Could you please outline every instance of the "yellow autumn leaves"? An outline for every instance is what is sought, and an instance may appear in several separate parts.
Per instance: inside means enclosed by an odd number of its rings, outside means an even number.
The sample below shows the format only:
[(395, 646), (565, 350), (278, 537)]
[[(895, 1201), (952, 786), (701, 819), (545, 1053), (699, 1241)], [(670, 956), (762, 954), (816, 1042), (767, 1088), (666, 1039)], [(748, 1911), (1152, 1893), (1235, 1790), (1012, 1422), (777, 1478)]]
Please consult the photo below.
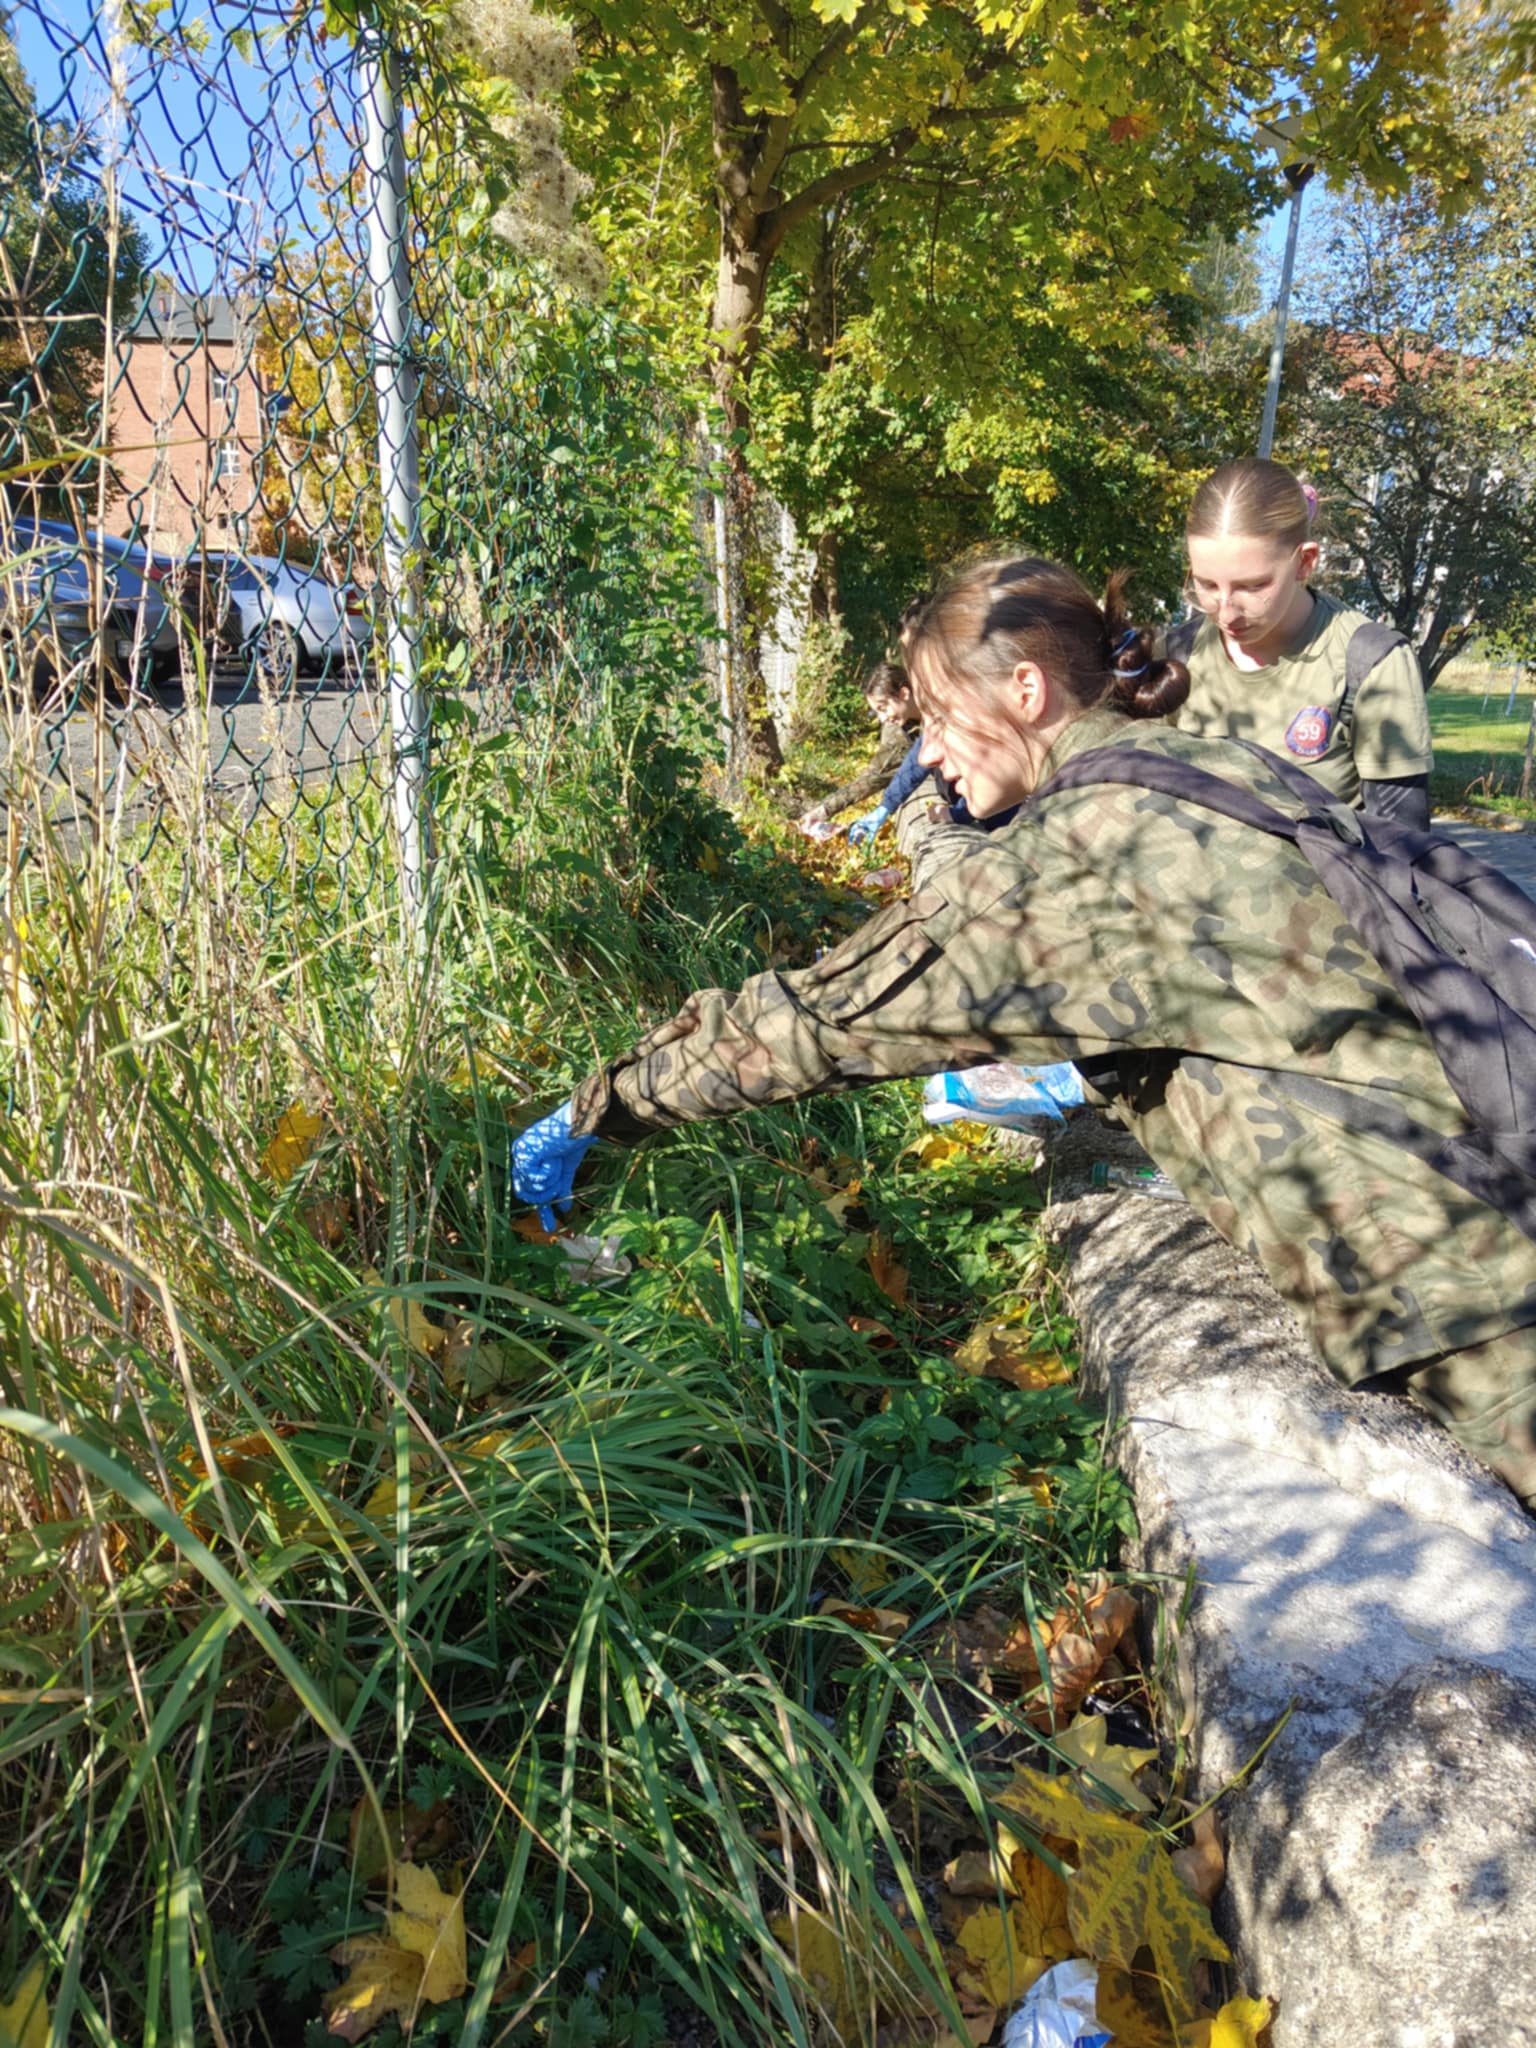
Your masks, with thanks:
[(353, 1937), (333, 1951), (333, 1960), (349, 1968), (347, 1980), (326, 1999), (327, 2031), (343, 2040), (356, 2041), (388, 2017), (397, 2017), (408, 2030), (423, 2005), (444, 2003), (463, 1995), (468, 1986), (463, 1890), (445, 1892), (432, 1870), (410, 1863), (396, 1863), (392, 1873), (392, 1905), (387, 1913), (385, 1933)]

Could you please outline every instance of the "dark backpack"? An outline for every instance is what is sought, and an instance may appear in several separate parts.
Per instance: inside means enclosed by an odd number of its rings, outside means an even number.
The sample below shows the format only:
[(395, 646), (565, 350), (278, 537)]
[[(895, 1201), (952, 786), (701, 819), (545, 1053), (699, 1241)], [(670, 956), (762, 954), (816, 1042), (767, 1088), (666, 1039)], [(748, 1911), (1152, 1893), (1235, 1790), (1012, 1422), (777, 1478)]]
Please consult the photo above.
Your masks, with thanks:
[(1446, 836), (1348, 809), (1306, 773), (1255, 743), (1233, 740), (1269, 767), (1306, 806), (1304, 816), (1290, 817), (1253, 792), (1187, 760), (1132, 746), (1097, 747), (1078, 756), (1033, 794), (1032, 803), (1069, 788), (1115, 783), (1156, 790), (1294, 843), (1425, 1031), (1474, 1130), (1451, 1139), (1410, 1117), (1387, 1093), (1350, 1091), (1324, 1079), (1276, 1071), (1272, 1078), (1296, 1103), (1405, 1148), (1536, 1240), (1536, 903), (1506, 877)]
[[(1353, 725), (1355, 703), (1361, 684), (1395, 647), (1408, 644), (1406, 636), (1394, 627), (1371, 620), (1364, 620), (1354, 630), (1346, 647), (1345, 662), (1345, 686), (1338, 708), (1338, 720), (1347, 740)], [(1170, 629), (1165, 636), (1165, 655), (1187, 665), (1205, 615), (1198, 614)]]

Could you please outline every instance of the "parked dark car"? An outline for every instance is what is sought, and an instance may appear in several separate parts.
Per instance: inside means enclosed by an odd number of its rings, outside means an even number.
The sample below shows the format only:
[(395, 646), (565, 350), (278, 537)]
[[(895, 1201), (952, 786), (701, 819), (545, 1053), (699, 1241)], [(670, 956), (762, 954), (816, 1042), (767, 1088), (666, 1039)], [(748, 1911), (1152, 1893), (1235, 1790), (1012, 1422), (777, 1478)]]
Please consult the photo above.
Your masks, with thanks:
[(107, 674), (121, 690), (135, 683), (160, 683), (175, 674), (179, 660), (177, 632), (167, 586), (174, 564), (128, 542), (76, 528), (64, 521), (0, 515), (0, 631), (6, 680), (25, 680), (38, 691), (100, 659)]

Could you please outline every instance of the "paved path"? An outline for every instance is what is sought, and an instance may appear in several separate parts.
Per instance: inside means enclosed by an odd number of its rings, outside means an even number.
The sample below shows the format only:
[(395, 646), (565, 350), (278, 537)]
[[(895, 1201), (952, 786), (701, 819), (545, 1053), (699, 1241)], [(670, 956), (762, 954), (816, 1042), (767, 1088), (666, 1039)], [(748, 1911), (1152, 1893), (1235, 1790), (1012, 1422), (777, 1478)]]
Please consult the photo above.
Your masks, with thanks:
[(1446, 831), (1471, 852), (1500, 869), (1532, 896), (1536, 898), (1536, 833), (1447, 820), (1436, 820), (1437, 827)]
[(62, 718), (47, 716), (0, 727), (0, 811), (17, 756), (26, 753), (41, 777), (59, 791), (54, 818), (65, 830), (89, 808), (98, 773), (112, 777), (125, 761), (129, 778), (121, 817), (128, 822), (148, 820), (176, 784), (201, 783), (213, 797), (248, 815), (265, 805), (284, 816), (298, 786), (321, 783), (338, 771), (353, 768), (375, 751), (387, 711), (370, 683), (346, 688), (324, 679), (304, 680), (277, 702), (263, 704), (241, 678), (218, 677), (205, 704), (188, 707), (177, 685), (137, 701), (130, 715), (114, 714), (98, 739), (94, 712), (79, 709)]

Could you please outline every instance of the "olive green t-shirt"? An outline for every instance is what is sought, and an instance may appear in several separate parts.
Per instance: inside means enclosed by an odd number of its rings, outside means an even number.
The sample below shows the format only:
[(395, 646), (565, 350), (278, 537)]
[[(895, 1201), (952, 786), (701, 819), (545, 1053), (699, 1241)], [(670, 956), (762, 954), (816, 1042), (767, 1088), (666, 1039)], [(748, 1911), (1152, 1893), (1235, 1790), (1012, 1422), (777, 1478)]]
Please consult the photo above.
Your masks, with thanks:
[(1215, 619), (1202, 619), (1188, 661), (1191, 679), (1190, 697), (1172, 720), (1182, 730), (1204, 736), (1229, 736), (1252, 740), (1301, 766), (1347, 803), (1360, 806), (1362, 780), (1382, 780), (1426, 774), (1431, 767), (1432, 747), (1426, 700), (1416, 656), (1406, 643), (1395, 648), (1361, 681), (1349, 723), (1340, 718), (1349, 640), (1365, 617), (1324, 593), (1314, 592), (1314, 608), (1301, 644), (1271, 664), (1252, 671), (1241, 670), (1230, 660)]

